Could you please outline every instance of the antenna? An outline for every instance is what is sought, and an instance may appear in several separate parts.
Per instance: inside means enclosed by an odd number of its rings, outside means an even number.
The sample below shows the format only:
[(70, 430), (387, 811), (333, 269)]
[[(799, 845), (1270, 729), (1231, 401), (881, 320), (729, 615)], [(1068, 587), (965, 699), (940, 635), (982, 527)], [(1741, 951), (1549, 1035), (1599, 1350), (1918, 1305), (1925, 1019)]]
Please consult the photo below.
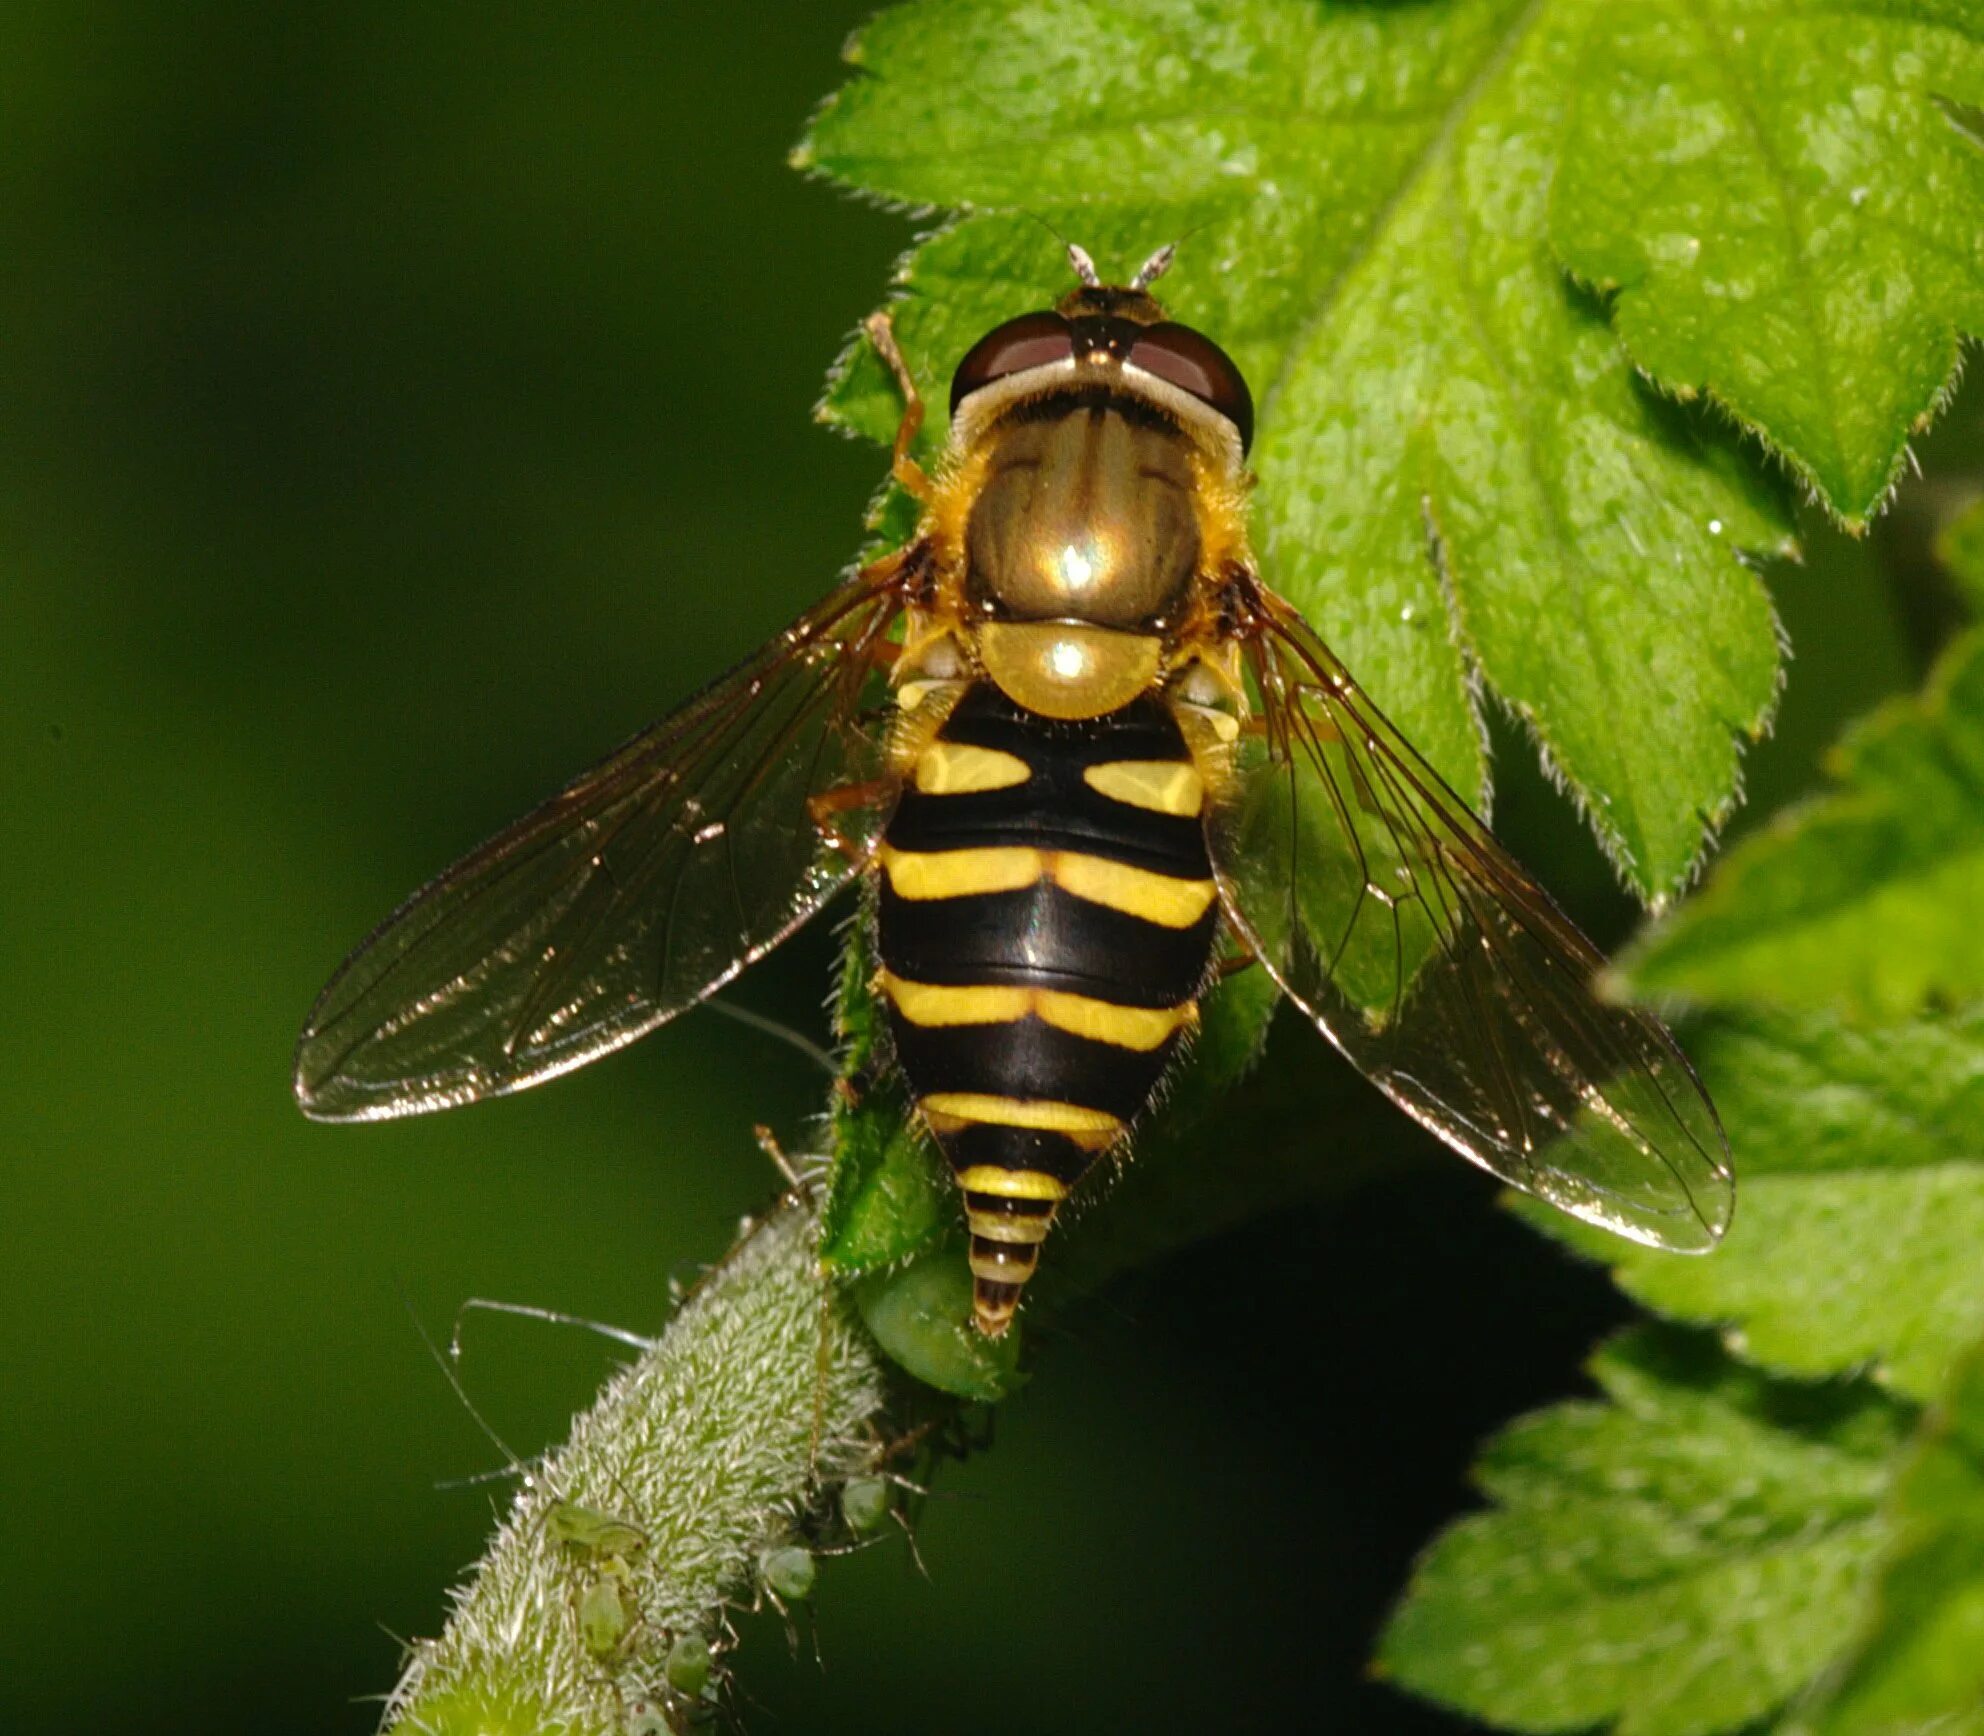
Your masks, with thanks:
[(534, 1474), (516, 1455), (488, 1421), (470, 1398), (460, 1374), (457, 1361), (442, 1352), (415, 1311), (411, 1299), (403, 1290), (401, 1299), (416, 1332), (461, 1405), (483, 1434), (508, 1461), (507, 1471), (495, 1475), (514, 1474), (524, 1488), (534, 1488)]
[(1161, 247), (1148, 258), (1140, 268), (1131, 282), (1130, 288), (1137, 291), (1143, 291), (1167, 272), (1174, 260), (1178, 244), (1174, 241)]
[(1101, 288), (1101, 280), (1091, 257), (1081, 245), (1070, 242), (1066, 244), (1069, 263), (1080, 282), (1090, 288)]

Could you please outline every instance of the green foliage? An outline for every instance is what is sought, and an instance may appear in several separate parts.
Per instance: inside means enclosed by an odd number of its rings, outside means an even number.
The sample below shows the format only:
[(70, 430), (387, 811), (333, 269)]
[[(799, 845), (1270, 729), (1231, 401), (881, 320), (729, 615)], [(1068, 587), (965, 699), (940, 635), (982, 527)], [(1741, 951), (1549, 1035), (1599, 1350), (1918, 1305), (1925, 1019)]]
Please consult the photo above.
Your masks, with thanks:
[(1739, 1173), (1739, 1208), (1723, 1245), (1712, 1258), (1680, 1262), (1582, 1230), (1562, 1215), (1524, 1205), (1525, 1218), (1611, 1264), (1626, 1290), (1663, 1314), (1737, 1327), (1744, 1353), (1777, 1369), (1808, 1376), (1870, 1368), (1898, 1390), (1926, 1400), (1942, 1389), (1952, 1359), (1984, 1332), (1984, 1287), (1978, 1277), (1978, 1250), (1984, 1247), (1984, 1011), (1865, 1029), (1826, 1015), (1731, 1011), (1689, 1028), (1688, 1046), (1724, 1117)]
[(1850, 526), (1865, 523), (1901, 470), (1904, 439), (1954, 383), (1960, 331), (1984, 328), (1984, 156), (1942, 105), (1984, 103), (1984, 6), (1950, 0), (1844, 9), (1810, 0), (1656, 0), (1601, 13), (1579, 58), (1581, 88), (1551, 198), (1550, 237), (1570, 270), (1613, 295), (1613, 325), (1640, 366), (1677, 393), (1702, 389), (1763, 436)]
[[(1760, 1530), (1732, 1560), (1681, 1547), (1693, 1508), (1674, 1500), (1662, 1469), (1688, 1424), (1672, 1380), (1624, 1387), (1605, 1358), (1597, 1371), (1612, 1408), (1565, 1407), (1512, 1430), (1489, 1449), (1483, 1483), (1499, 1510), (1456, 1526), (1431, 1552), (1385, 1646), (1407, 1684), (1514, 1728), (1539, 1731), (1614, 1719), (1620, 1731), (1696, 1736), (1757, 1723), (1804, 1736), (1890, 1736), (1932, 1728), (1973, 1735), (1984, 1723), (1984, 1299), (1976, 1260), (1984, 1229), (1984, 1006), (1921, 1010), (1923, 1000), (1973, 994), (1961, 929), (1979, 906), (1963, 875), (1976, 876), (1979, 640), (1972, 634), (1947, 653), (1921, 698), (1890, 704), (1850, 731), (1834, 761), (1844, 785), (1732, 854), (1701, 897), (1639, 951), (1636, 976), (1727, 1003), (1688, 1027), (1689, 1046), (1724, 1115), (1740, 1174), (1739, 1212), (1722, 1248), (1706, 1261), (1666, 1261), (1522, 1204), (1525, 1217), (1613, 1266), (1623, 1287), (1660, 1313), (1729, 1329), (1723, 1352), (1692, 1340), (1716, 1387), (1771, 1396), (1763, 1437), (1719, 1447), (1723, 1512), (1741, 1512), (1769, 1466), (1812, 1468), (1846, 1444), (1829, 1424), (1815, 1440), (1812, 1419), (1838, 1403), (1852, 1409), (1857, 1507), (1805, 1486), (1812, 1527), (1787, 1542)], [(1677, 1575), (1636, 1579), (1629, 1547), (1643, 1524), (1661, 1525)], [(1904, 1450), (1910, 1399), (1939, 1401)], [(1607, 1443), (1597, 1475), (1580, 1427)], [(1786, 1376), (1835, 1376), (1832, 1386), (1794, 1386)], [(1629, 1345), (1684, 1343), (1666, 1329)], [(1572, 1535), (1593, 1540), (1589, 1559), (1568, 1551)], [(1534, 1481), (1509, 1483), (1510, 1454)], [(1732, 1353), (1774, 1372), (1744, 1371)]]
[(1515, 1424), (1486, 1447), (1477, 1473), (1493, 1509), (1453, 1528), (1427, 1554), (1382, 1643), (1382, 1665), (1405, 1686), (1508, 1728), (1549, 1732), (1605, 1724), (1626, 1736), (1696, 1736), (1766, 1727), (1794, 1736), (1973, 1736), (1984, 1716), (1984, 1343), (1962, 1358), (1941, 1402), (1923, 1418), (1862, 1382), (1797, 1383), (1747, 1370), (1703, 1337), (1661, 1328), (1632, 1332), (1601, 1351), (1592, 1368), (1609, 1402), (1564, 1404)]
[[(1268, 579), (1300, 605), (1397, 722), (1461, 790), (1487, 790), (1472, 672), (1524, 717), (1633, 887), (1651, 899), (1676, 887), (1733, 801), (1738, 741), (1763, 727), (1773, 704), (1779, 662), (1770, 604), (1736, 550), (1788, 548), (1788, 521), (1759, 474), (1691, 418), (1644, 392), (1601, 307), (1569, 289), (1549, 243), (1547, 192), (1565, 150), (1596, 0), (1464, 0), (1440, 6), (1316, 8), (1289, 0), (1111, 5), (1062, 0), (1015, 9), (978, 0), (936, 0), (881, 15), (848, 51), (861, 71), (821, 113), (797, 158), (847, 184), (907, 205), (978, 212), (923, 244), (904, 267), (900, 337), (934, 401), (958, 355), (989, 325), (1055, 295), (1067, 277), (1052, 236), (1012, 210), (1038, 212), (1123, 274), (1160, 242), (1187, 236), (1166, 292), (1170, 305), (1232, 349), (1260, 396), (1258, 528)], [(894, 394), (870, 355), (854, 353), (828, 395), (828, 417), (877, 438), (895, 425)]]
[(1609, 1402), (1564, 1404), (1515, 1424), (1488, 1445), (1476, 1473), (1493, 1509), (1456, 1525), (1429, 1551), (1381, 1644), (1381, 1665), (1404, 1686), (1498, 1724), (1536, 1732), (1612, 1726), (1623, 1736), (1698, 1736), (1741, 1728), (1785, 1705), (1849, 1639), (1858, 1615), (1859, 1584), (1888, 1536), (1880, 1503), (1907, 1414), (1864, 1385), (1798, 1387), (1747, 1371), (1702, 1338), (1645, 1329), (1613, 1342), (1591, 1364)]
[[(1016, 1386), (1023, 1329), (1017, 1325), (995, 1341), (976, 1331), (972, 1318), (972, 1282), (960, 1234), (936, 1241), (898, 1267), (857, 1279), (851, 1290), (863, 1324), (895, 1364), (928, 1385), (962, 1399), (991, 1402), (1005, 1397)], [(952, 1215), (959, 1215), (953, 1195)]]
[(491, 1685), (449, 1690), (422, 1701), (418, 1723), (399, 1727), (409, 1736), (563, 1736), (563, 1730), (541, 1702), (522, 1690)]
[(841, 1044), (841, 1072), (830, 1113), (832, 1164), (822, 1216), (820, 1258), (827, 1269), (844, 1278), (881, 1270), (921, 1253), (955, 1226), (961, 1209), (942, 1162), (915, 1121), (899, 1080), (889, 1066), (882, 1008), (868, 988), (876, 967), (864, 919), (851, 927), (845, 942), (835, 1021)]
[(1793, 1728), (1814, 1736), (1898, 1736), (1933, 1729), (1941, 1736), (1971, 1736), (1984, 1727), (1984, 1341), (1980, 1341), (1953, 1373), (1943, 1402), (1924, 1420), (1917, 1443), (1899, 1474), (1888, 1514), (1894, 1542), (1881, 1568), (1865, 1630)]
[(1839, 790), (1787, 814), (1729, 854), (1697, 897), (1623, 960), (1633, 987), (1709, 1002), (1754, 1001), (1789, 1007), (1839, 1006), (1876, 1016), (1904, 1016), (1932, 998), (1948, 1001), (1984, 991), (1984, 833), (1984, 639), (1968, 635), (1946, 652), (1921, 697), (1893, 701), (1849, 732), (1830, 759)]
[(1984, 497), (1974, 500), (1941, 528), (1936, 540), (1936, 555), (1941, 565), (1946, 569), (1968, 601), (1973, 613), (1984, 607)]

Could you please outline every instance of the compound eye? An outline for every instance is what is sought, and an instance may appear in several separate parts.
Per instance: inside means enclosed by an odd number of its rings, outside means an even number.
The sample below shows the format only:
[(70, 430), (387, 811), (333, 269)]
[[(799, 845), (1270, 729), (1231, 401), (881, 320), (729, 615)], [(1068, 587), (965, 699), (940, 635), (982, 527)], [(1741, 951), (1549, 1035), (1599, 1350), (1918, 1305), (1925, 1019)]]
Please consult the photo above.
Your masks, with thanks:
[(1199, 399), (1235, 426), (1244, 451), (1251, 443), (1254, 411), (1251, 392), (1236, 365), (1217, 344), (1194, 329), (1171, 321), (1141, 328), (1127, 358), (1128, 362)]
[(1001, 378), (1068, 358), (1073, 354), (1073, 337), (1068, 323), (1057, 313), (1046, 311), (1021, 316), (996, 327), (969, 350), (954, 373), (949, 401), (953, 416), (966, 396)]

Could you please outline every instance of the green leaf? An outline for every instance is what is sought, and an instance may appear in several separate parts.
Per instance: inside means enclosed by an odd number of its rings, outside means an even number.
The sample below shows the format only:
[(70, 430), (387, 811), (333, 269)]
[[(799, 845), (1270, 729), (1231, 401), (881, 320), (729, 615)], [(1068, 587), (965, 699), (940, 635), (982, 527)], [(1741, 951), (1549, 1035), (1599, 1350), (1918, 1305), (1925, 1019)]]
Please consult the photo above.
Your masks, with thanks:
[(1707, 1340), (1664, 1330), (1639, 1330), (1601, 1351), (1591, 1369), (1610, 1401), (1566, 1403), (1516, 1423), (1487, 1446), (1477, 1474), (1493, 1508), (1452, 1526), (1427, 1552), (1381, 1644), (1381, 1666), (1406, 1687), (1498, 1725), (1532, 1732), (1614, 1728), (1623, 1736), (1697, 1736), (1745, 1727), (1783, 1707), (1851, 1637), (1858, 1619), (1860, 1584), (1888, 1534), (1879, 1506), (1908, 1414), (1862, 1385), (1801, 1386), (1767, 1380), (1728, 1360)]
[[(1774, 704), (1779, 652), (1768, 598), (1736, 551), (1790, 546), (1781, 502), (1699, 422), (1644, 390), (1599, 306), (1567, 286), (1547, 242), (1547, 189), (1562, 157), (1592, 0), (1458, 0), (1452, 4), (1318, 8), (1291, 0), (1118, 0), (930, 0), (881, 15), (848, 51), (860, 71), (823, 110), (796, 157), (843, 183), (913, 207), (975, 212), (922, 245), (905, 267), (899, 332), (940, 428), (943, 381), (965, 348), (994, 322), (1057, 297), (1068, 280), (1057, 242), (1022, 207), (1079, 239), (1120, 276), (1162, 241), (1186, 237), (1165, 293), (1175, 313), (1213, 334), (1241, 362), (1261, 400), (1257, 537), (1265, 577), (1300, 606), (1393, 718), (1459, 789), (1485, 797), (1487, 775), (1472, 684), (1475, 676), (1524, 718), (1629, 882), (1651, 900), (1676, 887), (1733, 803), (1739, 741), (1761, 730)], [(838, 374), (823, 413), (877, 439), (893, 430), (899, 406), (872, 357), (857, 347)]]
[(1974, 1736), (1984, 1729), (1984, 1349), (1982, 1343), (1958, 1366), (1944, 1401), (1923, 1421), (1917, 1445), (1898, 1477), (1889, 1516), (1897, 1540), (1882, 1565), (1866, 1630), (1841, 1666), (1830, 1673), (1825, 1692), (1793, 1727), (1812, 1736), (1907, 1736), (1932, 1729), (1940, 1736)]
[(955, 1228), (962, 1218), (956, 1190), (943, 1162), (915, 1120), (898, 1073), (890, 1066), (881, 1008), (868, 986), (876, 968), (865, 917), (849, 926), (835, 1018), (842, 1046), (841, 1075), (830, 1113), (831, 1165), (821, 1219), (821, 1263), (837, 1276), (850, 1277), (885, 1268), (916, 1256)]
[(1863, 523), (1899, 475), (1906, 442), (1954, 385), (1961, 330), (1984, 331), (1984, 151), (1944, 104), (1984, 104), (1984, 7), (1975, 0), (1893, 0), (1843, 7), (1820, 0), (1645, 0), (1605, 10), (1588, 37), (1578, 103), (1552, 196), (1551, 235), (1563, 262), (1583, 280), (1616, 292), (1613, 323), (1637, 361), (1663, 384), (1687, 394), (1701, 388), (1766, 438), (1850, 527)]
[(1921, 694), (1882, 706), (1847, 734), (1828, 762), (1840, 789), (1787, 814), (1725, 856), (1701, 893), (1624, 957), (1621, 969), (1636, 991), (1671, 993), (1704, 1002), (1753, 1001), (1788, 1007), (1837, 1005), (1878, 1017), (1904, 1016), (1933, 997), (1952, 1002), (1984, 993), (1984, 722), (1984, 639), (1971, 634), (1950, 647)]
[(1935, 557), (1952, 577), (1974, 613), (1984, 608), (1984, 496), (1973, 500), (1940, 528), (1935, 540)]
[(1732, 1325), (1744, 1356), (1793, 1375), (1824, 1375), (1869, 1367), (1898, 1391), (1926, 1399), (1941, 1391), (1953, 1359), (1984, 1334), (1984, 1284), (1978, 1262), (1984, 1243), (1984, 1010), (1886, 1028), (1858, 1029), (1829, 1014), (1724, 1013), (1689, 1030), (1688, 1046), (1724, 1117), (1738, 1174), (1738, 1210), (1721, 1248), (1701, 1260), (1680, 1260), (1586, 1231), (1546, 1208), (1519, 1207), (1530, 1222), (1611, 1264), (1622, 1287), (1649, 1307), (1685, 1320)]
[(961, 1398), (994, 1403), (1017, 1385), (1021, 1333), (1016, 1327), (997, 1340), (987, 1338), (974, 1327), (972, 1315), (973, 1284), (961, 1235), (938, 1241), (903, 1266), (856, 1280), (852, 1293), (863, 1322), (892, 1361), (929, 1386)]

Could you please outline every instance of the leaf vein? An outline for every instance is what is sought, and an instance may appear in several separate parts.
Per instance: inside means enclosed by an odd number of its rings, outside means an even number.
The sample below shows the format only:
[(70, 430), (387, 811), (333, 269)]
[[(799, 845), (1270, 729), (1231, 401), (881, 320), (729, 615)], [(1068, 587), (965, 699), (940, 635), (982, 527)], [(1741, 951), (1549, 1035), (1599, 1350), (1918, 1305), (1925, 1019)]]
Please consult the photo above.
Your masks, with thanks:
[(1490, 46), (1476, 70), (1446, 108), (1443, 123), (1404, 170), (1395, 186), (1374, 212), (1364, 235), (1314, 297), (1311, 311), (1296, 330), (1261, 398), (1261, 422), (1268, 425), (1301, 355), (1338, 308), (1344, 288), (1387, 238), (1389, 228), (1411, 194), (1442, 159), (1464, 120), (1506, 66), (1550, 1), (1529, 0), (1501, 37)]

